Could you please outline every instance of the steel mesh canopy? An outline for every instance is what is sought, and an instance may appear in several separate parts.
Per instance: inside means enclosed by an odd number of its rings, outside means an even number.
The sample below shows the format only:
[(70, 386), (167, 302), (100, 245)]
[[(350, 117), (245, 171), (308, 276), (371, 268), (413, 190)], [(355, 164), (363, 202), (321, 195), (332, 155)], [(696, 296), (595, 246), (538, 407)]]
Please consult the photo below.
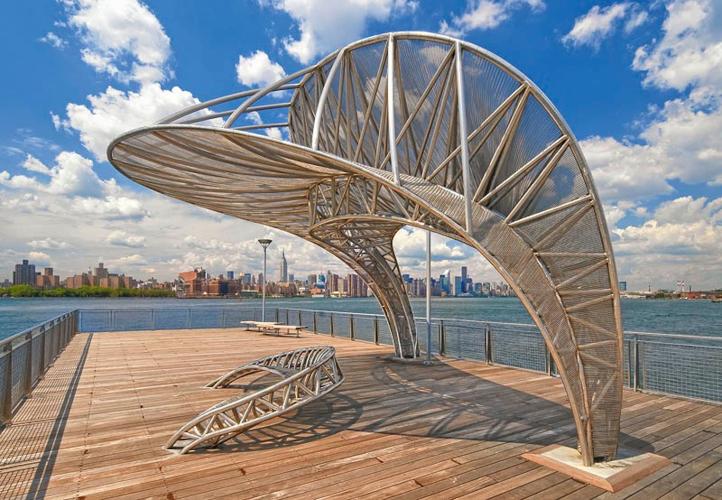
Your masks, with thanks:
[[(614, 457), (617, 448), (622, 390), (622, 333), (617, 282), (611, 245), (600, 202), (579, 146), (565, 122), (543, 93), (519, 71), (484, 49), (451, 38), (427, 33), (390, 33), (355, 42), (319, 62), (262, 89), (237, 93), (189, 107), (156, 124), (127, 133), (112, 142), (107, 153), (112, 164), (128, 177), (154, 190), (209, 209), (286, 231), (319, 245), (346, 263), (368, 283), (387, 317), (398, 356), (412, 359), (419, 354), (413, 317), (391, 241), (404, 224), (428, 229), (472, 246), (490, 261), (515, 291), (542, 333), (564, 384), (577, 428), (579, 448), (586, 464)], [(288, 140), (275, 140), (253, 131), (287, 126)], [(253, 117), (284, 114), (286, 121), (243, 125), (252, 112)], [(288, 102), (268, 99), (292, 94)]]

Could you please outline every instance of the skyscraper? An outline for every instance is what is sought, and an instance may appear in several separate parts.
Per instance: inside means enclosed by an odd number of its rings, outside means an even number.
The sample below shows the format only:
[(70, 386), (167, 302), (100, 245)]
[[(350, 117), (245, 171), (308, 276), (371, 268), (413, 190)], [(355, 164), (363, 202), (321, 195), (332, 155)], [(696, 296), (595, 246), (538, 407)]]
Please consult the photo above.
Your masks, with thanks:
[(34, 264), (29, 264), (28, 260), (24, 259), (21, 264), (17, 264), (13, 273), (13, 284), (17, 285), (22, 284), (26, 284), (35, 286), (36, 282), (36, 273)]
[(288, 270), (287, 261), (285, 257), (285, 251), (282, 250), (282, 255), (280, 267), (280, 282), (284, 282), (282, 283), (288, 282)]

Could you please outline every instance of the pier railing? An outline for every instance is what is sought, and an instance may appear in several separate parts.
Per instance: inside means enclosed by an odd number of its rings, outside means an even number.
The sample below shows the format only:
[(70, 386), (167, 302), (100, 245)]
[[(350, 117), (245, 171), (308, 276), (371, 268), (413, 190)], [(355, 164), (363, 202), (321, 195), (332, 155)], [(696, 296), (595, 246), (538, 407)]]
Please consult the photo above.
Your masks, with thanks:
[(78, 310), (61, 315), (0, 341), (0, 424), (4, 425), (10, 421), (14, 413), (21, 404), (30, 394), (35, 386), (75, 334), (77, 330), (78, 318)]
[[(623, 372), (625, 384), (633, 389), (717, 402), (722, 402), (722, 337), (627, 331), (625, 335), (624, 348), (625, 359)], [(537, 327), (531, 324), (510, 323), (487, 321), (433, 318), (431, 322), (432, 333), (431, 352), (445, 356), (468, 359), (540, 372), (556, 376), (556, 368)], [(88, 332), (200, 328), (236, 328), (242, 320), (261, 320), (261, 307), (237, 305), (226, 306), (148, 309), (116, 309), (112, 310), (84, 309), (79, 311), (79, 331)], [(265, 319), (306, 327), (310, 332), (381, 344), (392, 344), (389, 328), (384, 315), (267, 306)], [(427, 348), (426, 320), (417, 319), (416, 324), (420, 349), (425, 352)]]

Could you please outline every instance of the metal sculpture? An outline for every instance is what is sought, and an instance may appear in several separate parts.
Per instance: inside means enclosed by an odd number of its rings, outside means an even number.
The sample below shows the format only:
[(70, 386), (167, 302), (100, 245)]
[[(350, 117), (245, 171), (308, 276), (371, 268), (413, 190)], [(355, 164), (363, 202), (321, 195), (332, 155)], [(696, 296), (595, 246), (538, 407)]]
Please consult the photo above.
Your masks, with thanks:
[(260, 372), (270, 373), (282, 377), (282, 380), (266, 388), (223, 401), (202, 412), (179, 429), (166, 444), (167, 449), (178, 449), (181, 455), (198, 447), (215, 447), (261, 423), (299, 408), (325, 395), (337, 387), (345, 380), (335, 356), (335, 348), (328, 346), (314, 346), (281, 353), (258, 359), (235, 369), (208, 384), (209, 388), (218, 388), (227, 387), (235, 381), (247, 375)]
[[(109, 146), (108, 159), (126, 176), (156, 191), (216, 211), (281, 229), (317, 244), (345, 262), (367, 282), (386, 314), (398, 357), (413, 358), (419, 354), (413, 317), (392, 245), (394, 234), (406, 224), (428, 229), (470, 245), (486, 257), (512, 287), (542, 333), (566, 390), (577, 428), (579, 448), (585, 463), (613, 458), (617, 448), (622, 391), (622, 331), (617, 280), (609, 234), (588, 167), (570, 129), (543, 93), (519, 71), (488, 51), (453, 38), (427, 33), (388, 33), (352, 43), (317, 63), (261, 89), (234, 94), (191, 106), (156, 124), (122, 135)], [(245, 116), (257, 120), (260, 113), (285, 114), (285, 121), (248, 125), (241, 124)], [(289, 140), (277, 140), (251, 131), (287, 127)], [(269, 101), (269, 96), (293, 94), (289, 102)]]

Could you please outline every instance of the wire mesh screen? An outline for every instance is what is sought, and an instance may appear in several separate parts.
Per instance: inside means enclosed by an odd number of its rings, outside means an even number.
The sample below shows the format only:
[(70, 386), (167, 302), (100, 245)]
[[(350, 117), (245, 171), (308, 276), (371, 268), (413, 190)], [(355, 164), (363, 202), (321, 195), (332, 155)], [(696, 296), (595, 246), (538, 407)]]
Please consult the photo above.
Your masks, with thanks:
[(31, 346), (29, 342), (26, 342), (13, 348), (12, 357), (12, 397), (11, 399), (13, 408), (18, 403), (25, 393), (25, 389), (27, 386), (28, 371), (27, 373), (27, 359)]
[(331, 319), (332, 313), (324, 311), (318, 311), (316, 314), (316, 327), (317, 333), (324, 334), (331, 334)]
[(354, 316), (354, 333), (355, 339), (371, 342), (374, 342), (374, 328), (375, 318), (371, 316)]
[(42, 337), (45, 333), (39, 333), (33, 337), (31, 343), (32, 360), (31, 371), (31, 379), (33, 383), (37, 380), (44, 370), (44, 366), (42, 366), (41, 352), (42, 346)]
[(378, 319), (378, 333), (379, 343), (382, 344), (393, 345), (393, 340), (388, 322), (383, 316)]
[(446, 338), (445, 345), (445, 349), (446, 353), (454, 357), (478, 360), (486, 360), (485, 351), (485, 339), (484, 334), (485, 325), (482, 323), (457, 322), (452, 320), (444, 320), (444, 330)]
[(112, 331), (111, 315), (113, 311), (107, 310), (93, 310), (90, 309), (86, 310), (80, 310), (79, 315), (79, 320), (78, 329), (82, 332), (91, 332)]
[[(428, 352), (427, 345), (428, 345), (427, 324), (426, 320), (422, 319), (416, 319), (415, 321), (419, 348), (423, 352)], [(431, 325), (431, 352), (435, 354), (439, 353), (439, 337), (438, 332), (441, 324), (432, 322)]]
[(722, 347), (717, 347), (675, 344), (665, 344), (657, 342), (640, 341), (638, 345), (639, 353), (638, 359), (639, 385), (646, 390), (718, 401), (722, 401)]
[(350, 324), (351, 316), (343, 314), (334, 315), (334, 335), (340, 337), (347, 338), (351, 338), (351, 329)]
[(538, 371), (545, 371), (547, 358), (545, 345), (540, 333), (532, 327), (526, 328), (520, 325), (491, 324), (490, 332), (491, 359), (494, 363)]
[(308, 331), (313, 332), (314, 330), (314, 312), (310, 311), (301, 311), (301, 325), (305, 326)]

